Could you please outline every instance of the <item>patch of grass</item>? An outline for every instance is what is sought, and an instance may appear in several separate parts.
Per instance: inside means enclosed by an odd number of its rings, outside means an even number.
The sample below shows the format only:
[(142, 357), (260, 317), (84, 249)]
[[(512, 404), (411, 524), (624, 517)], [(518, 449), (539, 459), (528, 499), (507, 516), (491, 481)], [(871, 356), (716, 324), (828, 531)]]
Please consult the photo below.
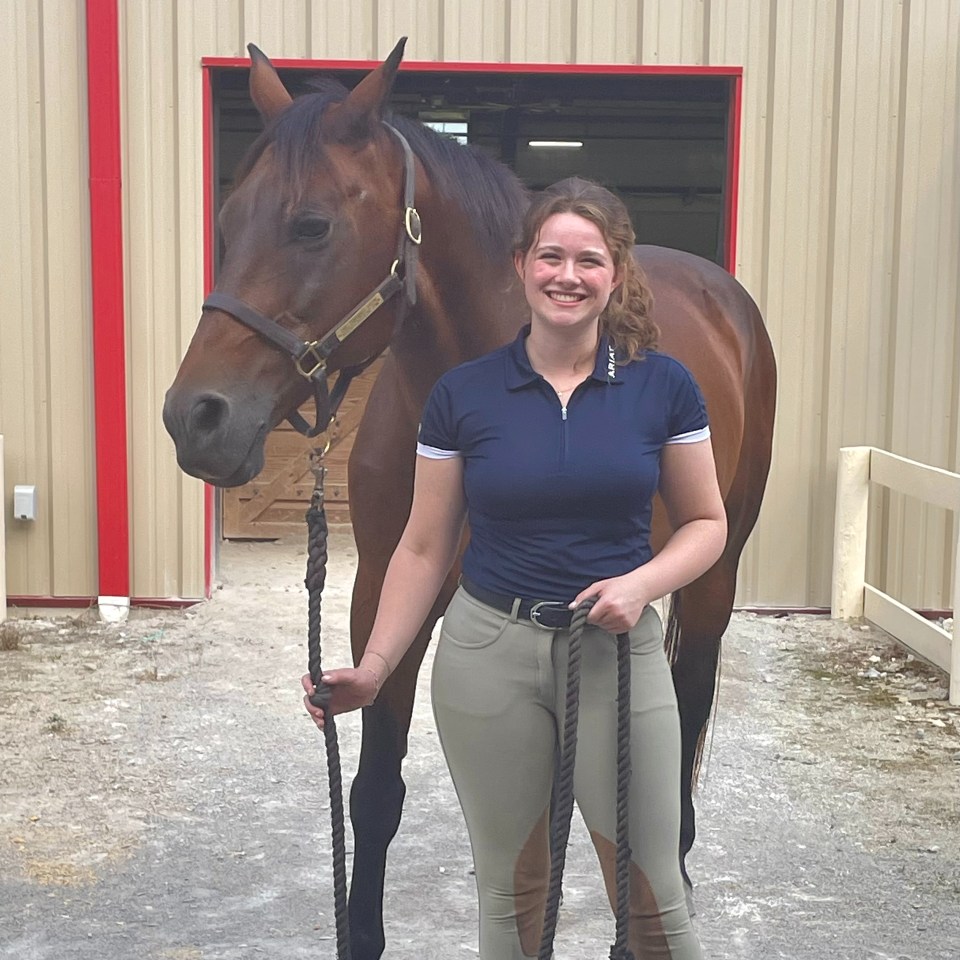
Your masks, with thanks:
[(877, 683), (873, 683), (870, 685), (858, 685), (859, 696), (858, 699), (862, 702), (873, 706), (884, 707), (893, 707), (898, 705), (897, 696), (895, 692), (884, 686)]
[(802, 669), (804, 673), (813, 678), (822, 681), (832, 681), (837, 679), (837, 675), (835, 671), (819, 667), (806, 667)]
[(19, 650), (20, 646), (21, 637), (19, 628), (14, 621), (8, 620), (0, 623), (0, 650), (5, 651)]

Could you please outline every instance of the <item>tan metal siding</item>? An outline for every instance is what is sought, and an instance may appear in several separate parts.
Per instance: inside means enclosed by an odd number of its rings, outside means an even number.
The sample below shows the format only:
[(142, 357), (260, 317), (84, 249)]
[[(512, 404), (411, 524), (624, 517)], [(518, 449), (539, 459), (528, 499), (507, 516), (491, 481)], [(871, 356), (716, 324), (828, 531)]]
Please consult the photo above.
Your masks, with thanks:
[(46, 0), (42, 5), (18, 0), (0, 5), (0, 79), (7, 94), (2, 102), (4, 137), (0, 138), (0, 263), (4, 263), (0, 299), (3, 334), (0, 343), (0, 432), (5, 435), (6, 512), (16, 483), (37, 484), (39, 516), (35, 522), (11, 521), (6, 525), (8, 595), (88, 595), (96, 593), (96, 545), (93, 466), (92, 359), (90, 302), (84, 41), (82, 7), (70, 0)]
[(822, 529), (824, 492), (816, 483), (821, 428), (825, 413), (821, 406), (823, 345), (830, 223), (831, 125), (835, 33), (834, 6), (797, 1), (779, 4), (773, 52), (767, 209), (771, 224), (763, 256), (769, 278), (763, 310), (777, 352), (779, 373), (778, 438), (771, 476), (771, 487), (782, 504), (794, 504), (794, 522), (766, 528), (767, 541), (754, 545), (765, 556), (763, 594), (786, 597), (802, 582), (805, 592), (812, 587), (811, 561), (816, 552), (818, 528)]
[(704, 48), (703, 43), (705, 7), (704, 0), (674, 0), (676, 2), (640, 0), (641, 63), (700, 65), (704, 63)]
[[(743, 89), (737, 274), (762, 306), (780, 360), (780, 403), (774, 467), (759, 529), (743, 557), (739, 602), (773, 605), (828, 604), (836, 453), (841, 444), (869, 443), (956, 471), (960, 444), (960, 339), (957, 332), (960, 261), (960, 146), (958, 140), (960, 0), (769, 0), (275, 0), (131, 0), (121, 4), (121, 34), (133, 588), (139, 596), (198, 595), (203, 589), (202, 485), (180, 475), (160, 420), (161, 399), (194, 328), (202, 293), (202, 56), (241, 56), (251, 40), (272, 57), (365, 58), (384, 56), (402, 34), (409, 34), (408, 58), (496, 61), (743, 65)], [(3, 282), (0, 293), (4, 333), (0, 355), (0, 429), (6, 436), (7, 481), (39, 484), (42, 516), (32, 527), (8, 523), (8, 592), (39, 595), (95, 593), (95, 529), (82, 6), (67, 0), (13, 0), (0, 6), (0, 65), (8, 136), (0, 142)], [(910, 604), (935, 607), (948, 604), (953, 518), (892, 497), (874, 511), (875, 541), (906, 542), (901, 560), (873, 566), (882, 586)], [(879, 534), (881, 520), (892, 524), (889, 538)]]
[(372, 6), (355, 0), (329, 0), (329, 2), (314, 6), (311, 11), (310, 21), (311, 39), (309, 55), (314, 58), (370, 59), (377, 55), (374, 47), (374, 16)]
[(442, 36), (444, 59), (464, 61), (501, 62), (507, 59), (506, 54), (509, 27), (506, 11), (510, 0), (490, 0), (484, 3), (461, 3), (445, 5)]
[(284, 56), (302, 58), (309, 55), (308, 47), (311, 34), (308, 28), (309, 3), (305, 0), (248, 0), (242, 4), (241, 31), (240, 39), (241, 53), (245, 51), (245, 44), (252, 40), (265, 50), (284, 50)]
[(576, 62), (592, 63), (638, 63), (637, 51), (639, 44), (640, 31), (638, 5), (630, 3), (621, 3), (616, 0), (599, 0), (591, 5), (576, 4)]
[(508, 54), (510, 61), (569, 63), (573, 61), (572, 40), (572, 0), (530, 0), (523, 3), (511, 2), (508, 12), (509, 16), (510, 44)]
[[(771, 186), (770, 169), (772, 122), (772, 103), (774, 92), (774, 49), (770, 42), (774, 19), (769, 4), (758, 4), (750, 0), (728, 0), (724, 16), (712, 15), (709, 26), (710, 62), (743, 66), (739, 193), (735, 273), (765, 312), (769, 279), (766, 263), (766, 252), (770, 237), (769, 199)], [(748, 604), (764, 601), (771, 604), (782, 603), (783, 591), (768, 586), (771, 576), (769, 557), (778, 550), (782, 531), (765, 521), (776, 481), (772, 474), (761, 521), (741, 559), (737, 602)], [(774, 458), (779, 455), (779, 443), (775, 441)], [(778, 410), (778, 424), (783, 412), (782, 403)]]
[[(198, 61), (202, 55), (238, 55), (251, 39), (273, 57), (382, 57), (402, 34), (410, 34), (409, 59), (740, 65), (744, 68), (737, 273), (764, 310), (780, 361), (780, 404), (774, 468), (759, 529), (745, 553), (738, 602), (781, 605), (828, 604), (836, 451), (844, 443), (874, 443), (941, 466), (957, 468), (957, 247), (956, 212), (957, 2), (790, 0), (760, 4), (747, 0), (579, 0), (452, 2), (429, 0), (368, 3), (204, 3), (176, 6), (178, 150), (187, 158), (186, 132), (199, 130)], [(179, 242), (191, 244), (162, 269), (179, 283), (179, 318), (149, 320), (177, 325), (177, 350), (183, 350), (199, 303), (199, 186), (195, 164), (181, 158), (176, 183), (143, 173), (143, 194), (131, 207), (131, 220), (175, 203), (182, 191)], [(922, 550), (909, 538), (903, 561), (879, 572), (887, 587), (912, 603), (937, 607), (947, 604), (949, 521), (927, 511), (922, 526), (931, 543)], [(153, 50), (153, 82), (162, 85), (172, 39), (141, 16), (142, 43)], [(889, 504), (893, 541), (921, 526), (907, 507)], [(168, 565), (171, 551), (185, 564), (189, 548), (160, 547), (147, 581)], [(182, 533), (199, 523), (200, 496), (186, 497)], [(144, 230), (138, 243), (156, 260), (155, 226)], [(153, 442), (157, 460), (171, 457), (160, 434)], [(169, 125), (158, 121), (150, 129), (168, 141)], [(164, 467), (158, 490), (173, 484)], [(192, 483), (180, 480), (181, 500)]]
[[(894, 329), (891, 340), (894, 361), (891, 386), (890, 443), (895, 452), (939, 466), (956, 467), (955, 422), (957, 407), (951, 407), (960, 370), (957, 365), (957, 268), (960, 239), (957, 210), (960, 199), (957, 182), (960, 160), (957, 147), (958, 73), (957, 50), (960, 33), (960, 3), (910, 5), (903, 44), (901, 182), (897, 284), (892, 301)], [(942, 510), (924, 507), (908, 498), (891, 498), (890, 520), (894, 538), (904, 545), (903, 562), (891, 561), (887, 571), (896, 595), (919, 596), (936, 584), (939, 595), (949, 604), (951, 581), (942, 559), (952, 552), (953, 523)], [(953, 38), (953, 44), (943, 43), (944, 36)]]
[(437, 60), (443, 58), (441, 43), (443, 14), (447, 5), (439, 0), (393, 0), (393, 2), (376, 4), (376, 35), (381, 57), (385, 56), (393, 47), (399, 37), (405, 35), (409, 38), (405, 50), (406, 58), (412, 60)]
[[(163, 397), (196, 324), (203, 292), (202, 175), (202, 90), (197, 49), (217, 42), (238, 43), (236, 21), (219, 11), (215, 17), (183, 15), (187, 4), (130, 3), (121, 6), (124, 210), (130, 437), (131, 587), (134, 596), (201, 596), (203, 591), (203, 486), (180, 473), (160, 417)], [(179, 516), (191, 518), (181, 526), (169, 520)]]
[[(821, 444), (818, 483), (825, 491), (833, 488), (839, 446), (888, 443), (887, 373), (891, 359), (891, 322), (890, 309), (896, 239), (898, 154), (902, 26), (899, 3), (893, 0), (882, 4), (847, 7), (842, 25), (842, 71), (837, 95), (834, 194), (835, 221), (824, 359), (824, 408), (834, 413), (825, 420)], [(886, 494), (879, 490), (872, 500), (871, 540), (882, 547), (887, 544)], [(831, 566), (823, 525), (815, 568), (821, 571), (817, 589), (822, 591)], [(875, 556), (869, 572), (871, 578), (884, 575)]]

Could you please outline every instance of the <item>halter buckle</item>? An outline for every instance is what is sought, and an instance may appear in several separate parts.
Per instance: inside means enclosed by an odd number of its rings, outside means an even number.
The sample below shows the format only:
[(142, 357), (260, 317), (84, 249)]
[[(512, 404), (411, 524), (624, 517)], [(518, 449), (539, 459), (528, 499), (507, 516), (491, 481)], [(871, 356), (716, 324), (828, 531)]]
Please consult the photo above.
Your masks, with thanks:
[(407, 206), (405, 212), (404, 225), (408, 237), (415, 245), (420, 245), (422, 241), (422, 226), (419, 214), (415, 207)]
[[(318, 340), (304, 344), (305, 348), (301, 354), (295, 358), (295, 365), (298, 372), (306, 379), (312, 380), (317, 372), (325, 370), (325, 360), (320, 354), (318, 350)], [(305, 370), (303, 364), (305, 358), (313, 361), (314, 365), (309, 370)]]

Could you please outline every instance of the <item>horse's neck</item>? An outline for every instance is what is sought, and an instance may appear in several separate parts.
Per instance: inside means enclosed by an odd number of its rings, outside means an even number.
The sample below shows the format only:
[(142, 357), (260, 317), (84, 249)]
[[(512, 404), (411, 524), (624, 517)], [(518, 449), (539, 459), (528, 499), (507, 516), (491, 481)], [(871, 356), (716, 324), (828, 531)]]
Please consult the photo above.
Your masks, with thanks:
[(430, 386), (445, 370), (490, 351), (512, 339), (528, 315), (521, 285), (509, 257), (505, 253), (496, 264), (480, 251), (479, 244), (456, 216), (442, 217), (439, 211), (430, 218), (424, 217), (424, 235), (432, 223), (438, 234), (429, 242), (425, 237), (419, 270), (418, 302), (402, 326), (394, 343), (393, 352), (410, 379)]

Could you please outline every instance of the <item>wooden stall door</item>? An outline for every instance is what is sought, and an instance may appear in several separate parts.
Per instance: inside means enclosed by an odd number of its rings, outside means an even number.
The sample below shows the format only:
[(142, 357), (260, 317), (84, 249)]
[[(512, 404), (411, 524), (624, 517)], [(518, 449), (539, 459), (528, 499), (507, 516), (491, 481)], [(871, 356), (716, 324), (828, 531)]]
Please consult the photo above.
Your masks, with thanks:
[[(272, 432), (266, 442), (264, 468), (258, 477), (245, 485), (223, 491), (223, 536), (227, 539), (274, 539), (285, 535), (302, 533), (305, 515), (313, 488), (313, 477), (310, 471), (309, 457), (311, 450), (329, 440), (330, 446), (325, 458), (327, 473), (325, 481), (325, 509), (329, 523), (350, 523), (347, 477), (347, 465), (356, 430), (362, 416), (370, 391), (383, 363), (382, 357), (352, 383), (335, 421), (326, 433), (311, 440), (301, 436), (286, 421)], [(315, 415), (311, 401), (300, 412), (309, 420)]]

